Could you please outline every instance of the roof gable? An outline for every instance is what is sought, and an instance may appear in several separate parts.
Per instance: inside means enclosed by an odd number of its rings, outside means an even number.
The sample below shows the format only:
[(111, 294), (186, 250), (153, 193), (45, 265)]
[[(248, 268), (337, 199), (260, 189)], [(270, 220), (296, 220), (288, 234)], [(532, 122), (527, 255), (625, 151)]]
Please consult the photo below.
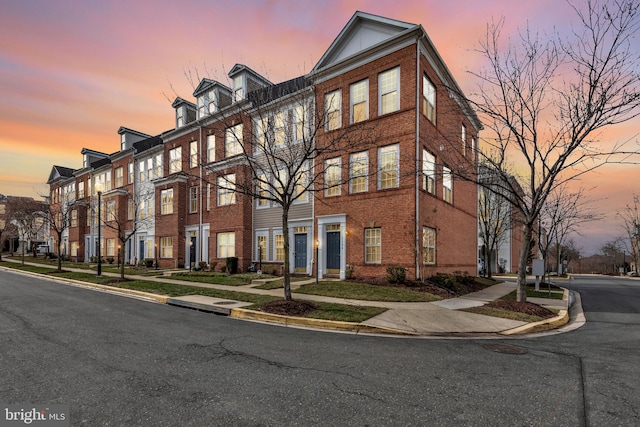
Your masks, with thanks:
[(75, 170), (67, 167), (60, 166), (54, 165), (51, 171), (48, 179), (46, 184), (50, 184), (54, 182), (59, 179), (66, 179), (72, 177)]
[(324, 54), (313, 69), (315, 71), (341, 61), (346, 58), (393, 38), (400, 34), (420, 26), (403, 22), (358, 11), (353, 16)]

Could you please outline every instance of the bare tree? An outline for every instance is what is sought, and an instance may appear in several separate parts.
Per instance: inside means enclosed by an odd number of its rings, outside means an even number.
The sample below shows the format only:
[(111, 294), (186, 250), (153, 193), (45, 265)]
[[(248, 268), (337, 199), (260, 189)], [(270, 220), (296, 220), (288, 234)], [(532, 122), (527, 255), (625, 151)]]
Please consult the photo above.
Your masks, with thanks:
[(633, 205), (627, 205), (622, 211), (618, 211), (616, 215), (621, 218), (623, 222), (622, 226), (625, 231), (626, 237), (629, 241), (625, 241), (625, 245), (629, 252), (636, 272), (638, 268), (638, 262), (640, 258), (640, 214), (639, 210), (640, 204), (640, 197), (637, 195), (633, 195)]
[(57, 271), (62, 271), (62, 261), (63, 255), (62, 251), (63, 245), (63, 237), (65, 232), (69, 227), (72, 220), (72, 216), (77, 215), (77, 211), (75, 211), (75, 201), (65, 195), (60, 203), (50, 203), (42, 213), (43, 217), (48, 224), (51, 230), (55, 233), (56, 239), (56, 246), (54, 251), (57, 257)]
[(639, 52), (631, 47), (631, 41), (638, 33), (640, 4), (634, 0), (615, 0), (609, 1), (589, 0), (577, 5), (570, 3), (580, 23), (566, 40), (555, 34), (545, 40), (527, 30), (523, 32), (517, 45), (503, 42), (501, 35), (504, 20), (488, 25), (486, 35), (481, 41), (478, 50), (487, 62), (485, 69), (470, 73), (478, 79), (478, 88), (469, 101), (475, 107), (491, 136), (485, 138), (484, 144), (503, 155), (493, 159), (486, 156), (484, 160), (506, 177), (505, 165), (509, 157), (522, 171), (517, 177), (525, 191), (519, 196), (509, 184), (505, 189), (513, 192), (512, 204), (520, 213), (523, 223), (523, 235), (518, 274), (517, 301), (526, 301), (526, 269), (529, 246), (542, 210), (549, 196), (556, 187), (609, 162), (628, 160), (620, 143), (608, 148), (594, 138), (603, 130), (636, 117), (640, 112)]
[[(3, 236), (5, 238), (10, 237), (16, 233), (15, 223), (12, 220), (13, 215), (13, 211), (15, 207), (13, 202), (14, 200), (13, 198), (0, 195), (4, 202), (0, 206), (0, 245), (4, 246)], [(2, 261), (1, 253), (2, 249), (0, 246), (0, 261)], [(10, 242), (10, 250), (12, 247), (12, 242)]]
[[(33, 240), (44, 227), (45, 223), (43, 219), (43, 203), (30, 198), (24, 198), (22, 197), (15, 200), (12, 218), (21, 242), (22, 265), (24, 264), (25, 248), (28, 242), (33, 244)], [(30, 248), (32, 251), (34, 248)]]

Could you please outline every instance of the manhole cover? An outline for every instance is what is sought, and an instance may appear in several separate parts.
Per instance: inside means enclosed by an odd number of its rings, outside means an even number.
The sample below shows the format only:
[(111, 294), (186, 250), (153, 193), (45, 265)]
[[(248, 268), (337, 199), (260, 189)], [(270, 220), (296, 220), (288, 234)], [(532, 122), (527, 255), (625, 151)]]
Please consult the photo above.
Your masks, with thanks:
[(512, 345), (498, 344), (486, 344), (482, 347), (487, 350), (499, 353), (510, 354), (526, 354), (528, 351), (524, 348)]
[(215, 302), (212, 304), (219, 305), (230, 305), (238, 303), (235, 301), (217, 301), (219, 302)]

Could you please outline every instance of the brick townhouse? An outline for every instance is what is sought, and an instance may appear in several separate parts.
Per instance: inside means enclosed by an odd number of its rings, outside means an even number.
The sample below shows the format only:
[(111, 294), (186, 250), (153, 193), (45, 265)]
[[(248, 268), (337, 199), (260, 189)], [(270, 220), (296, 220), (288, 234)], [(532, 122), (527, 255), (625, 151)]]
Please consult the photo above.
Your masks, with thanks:
[[(481, 122), (460, 94), (459, 87), (422, 27), (357, 11), (308, 75), (275, 85), (247, 66), (237, 64), (228, 74), (230, 86), (205, 78), (193, 92), (194, 102), (178, 97), (174, 102), (175, 121), (173, 129), (154, 136), (122, 127), (120, 151), (110, 154), (83, 149), (84, 165), (78, 170), (54, 166), (49, 181), (52, 195), (65, 195), (51, 200), (77, 210), (65, 235), (66, 254), (86, 262), (97, 253), (96, 184), (102, 189), (101, 202), (106, 221), (118, 218), (133, 237), (121, 249), (114, 229), (102, 224), (101, 252), (105, 257), (119, 254), (129, 263), (151, 258), (162, 267), (187, 268), (203, 263), (220, 267), (228, 257), (237, 257), (241, 271), (260, 261), (278, 266), (289, 256), (292, 272), (336, 277), (384, 275), (387, 265), (402, 265), (411, 277), (422, 278), (438, 272), (466, 271), (477, 274), (477, 186), (456, 178), (456, 172), (476, 167), (475, 148)], [(270, 161), (260, 147), (267, 135), (277, 143), (312, 133), (318, 148), (334, 144), (338, 135), (346, 140), (367, 128), (366, 139), (342, 145), (340, 151), (310, 160), (299, 173), (320, 178), (290, 206), (288, 230), (282, 231), (282, 207), (261, 197), (251, 197), (235, 190), (264, 178), (255, 175), (248, 163)], [(284, 253), (283, 233), (289, 232), (289, 254)], [(297, 104), (298, 99), (312, 100), (304, 106)]]

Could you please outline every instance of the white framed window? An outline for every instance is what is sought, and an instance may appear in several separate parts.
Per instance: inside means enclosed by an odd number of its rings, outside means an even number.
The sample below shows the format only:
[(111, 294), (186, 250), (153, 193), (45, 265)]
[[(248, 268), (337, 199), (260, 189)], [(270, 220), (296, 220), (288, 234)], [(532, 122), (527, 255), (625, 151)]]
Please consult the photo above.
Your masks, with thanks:
[(146, 177), (145, 168), (145, 162), (146, 161), (142, 160), (138, 163), (139, 175), (139, 182), (144, 182)]
[(181, 106), (176, 109), (176, 127), (179, 128), (185, 125), (185, 106)]
[(278, 231), (276, 235), (274, 232), (274, 245), (275, 261), (277, 261), (284, 262), (285, 258), (284, 241), (284, 237), (281, 231)]
[(196, 141), (191, 141), (190, 144), (190, 156), (189, 158), (190, 168), (194, 168), (198, 166), (198, 142)]
[(217, 202), (218, 206), (222, 206), (234, 204), (236, 201), (235, 185), (236, 179), (235, 174), (226, 174), (228, 175), (221, 176), (217, 178), (218, 196)]
[(73, 209), (70, 213), (70, 227), (78, 227), (78, 213), (77, 209)]
[(128, 183), (131, 184), (134, 182), (134, 165), (133, 163), (129, 163), (128, 166)]
[(330, 131), (341, 127), (341, 93), (339, 89), (334, 91), (326, 94), (325, 97), (325, 130)]
[(337, 157), (325, 161), (325, 196), (328, 197), (333, 196), (337, 196), (341, 194), (341, 158)]
[(106, 203), (106, 210), (105, 221), (113, 221), (117, 219), (116, 216), (116, 204), (115, 200), (111, 200)]
[(365, 152), (354, 153), (350, 155), (350, 193), (359, 193), (368, 191), (368, 151), (363, 151)]
[(396, 144), (378, 148), (379, 168), (378, 188), (381, 189), (397, 188), (399, 185), (399, 145)]
[(258, 191), (257, 206), (259, 208), (264, 208), (269, 206), (269, 200), (267, 199), (268, 195), (268, 179), (266, 174), (260, 174), (256, 181), (257, 193)]
[(366, 228), (365, 231), (365, 263), (370, 264), (381, 264), (381, 228)]
[(307, 165), (305, 164), (300, 167), (298, 172), (295, 177), (294, 183), (295, 189), (295, 196), (297, 197), (294, 203), (302, 203), (308, 201), (308, 194), (306, 190), (308, 183), (308, 176)]
[(280, 112), (274, 115), (274, 142), (276, 147), (284, 146), (286, 143), (286, 112)]
[(141, 200), (139, 203), (139, 218), (142, 220), (146, 218), (146, 205), (147, 201), (145, 200)]
[(189, 212), (192, 213), (196, 213), (198, 209), (198, 186), (194, 186), (189, 188)]
[(215, 135), (208, 135), (207, 138), (207, 161), (210, 163), (215, 161), (216, 160), (215, 153), (215, 145), (216, 138), (215, 140)]
[(159, 178), (163, 176), (162, 166), (162, 154), (157, 154), (155, 157), (155, 178)]
[(243, 152), (242, 144), (243, 140), (243, 124), (239, 124), (226, 129), (225, 136), (225, 157), (230, 157), (239, 154)]
[(476, 140), (473, 136), (471, 139), (471, 150), (472, 156), (475, 156), (476, 148)]
[(436, 230), (432, 228), (428, 227), (423, 227), (423, 240), (422, 244), (423, 254), (423, 263), (426, 264), (432, 265), (436, 263)]
[(357, 123), (368, 119), (369, 112), (368, 111), (368, 78), (350, 85), (350, 115), (351, 123)]
[(134, 200), (130, 199), (128, 199), (127, 204), (127, 219), (129, 220), (133, 220), (134, 218), (134, 211), (135, 207)]
[(453, 183), (451, 170), (447, 167), (443, 166), (443, 199), (449, 203), (453, 203)]
[(295, 141), (299, 142), (309, 137), (309, 127), (308, 108), (306, 104), (300, 104), (302, 105), (297, 105), (294, 111), (294, 131), (295, 133), (294, 137)]
[(243, 75), (238, 75), (233, 78), (233, 102), (237, 102), (243, 99), (244, 98)]
[(211, 191), (211, 183), (207, 183), (206, 192), (206, 210), (209, 211), (210, 211), (210, 207)]
[(268, 125), (268, 118), (264, 117), (255, 120), (256, 132), (256, 136), (255, 134), (257, 144), (256, 145), (256, 151), (265, 151), (266, 145), (268, 142), (268, 136), (267, 134), (269, 126)]
[(118, 188), (123, 186), (124, 184), (123, 167), (122, 166), (118, 167), (114, 170), (115, 180), (115, 187)]
[(106, 256), (111, 256), (112, 258), (115, 254), (115, 239), (113, 238), (110, 238), (106, 239)]
[(150, 182), (153, 178), (153, 158), (148, 158), (147, 161), (147, 178)]
[(435, 188), (436, 172), (435, 156), (429, 152), (425, 149), (423, 149), (422, 156), (423, 156), (422, 163), (422, 189), (428, 192), (428, 193), (435, 194), (436, 190)]
[(173, 214), (173, 189), (167, 189), (161, 191), (161, 214), (164, 215), (169, 214)]
[(146, 240), (145, 249), (146, 255), (144, 256), (148, 259), (154, 258), (154, 245), (153, 240), (149, 239)]
[(466, 138), (466, 128), (464, 124), (463, 124), (461, 128), (461, 134), (462, 144), (461, 149), (463, 157), (464, 156), (466, 156), (466, 145), (467, 147)]
[(218, 258), (235, 257), (235, 232), (224, 232), (222, 233), (217, 233), (217, 254)]
[(400, 109), (400, 68), (397, 67), (379, 74), (378, 86), (379, 88), (379, 100), (378, 98), (379, 106), (379, 115), (382, 115), (396, 111)]
[(256, 248), (255, 255), (254, 259), (264, 261), (268, 259), (268, 231), (256, 231)]
[(182, 147), (180, 146), (169, 150), (169, 174), (180, 172), (182, 169), (182, 154), (181, 156)]
[(217, 111), (216, 106), (215, 90), (210, 90), (208, 93), (208, 99), (207, 97), (208, 107), (208, 113), (211, 114), (215, 113)]
[(79, 181), (78, 184), (78, 198), (81, 199), (85, 197), (85, 190), (84, 181)]
[(173, 238), (171, 237), (161, 237), (160, 240), (160, 257), (163, 258), (173, 258)]
[(205, 117), (207, 114), (207, 104), (205, 95), (203, 94), (197, 98), (197, 105), (198, 117), (199, 119)]
[(428, 79), (426, 75), (423, 75), (423, 113), (429, 121), (436, 125), (436, 92), (434, 84)]

